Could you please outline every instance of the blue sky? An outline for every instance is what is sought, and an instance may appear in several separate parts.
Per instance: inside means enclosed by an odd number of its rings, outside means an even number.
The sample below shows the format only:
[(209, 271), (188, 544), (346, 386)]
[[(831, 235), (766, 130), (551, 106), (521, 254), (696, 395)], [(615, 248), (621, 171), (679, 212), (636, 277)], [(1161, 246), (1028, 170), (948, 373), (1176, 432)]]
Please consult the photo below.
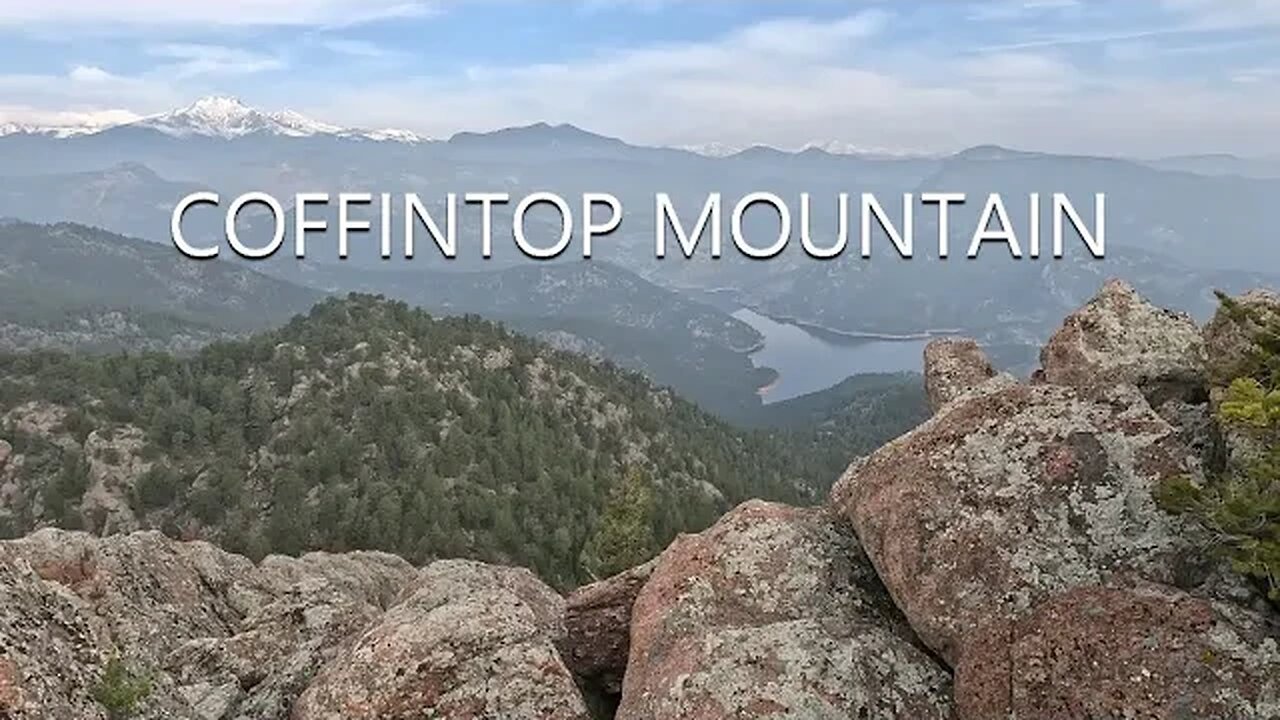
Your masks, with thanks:
[(365, 127), (403, 127), (435, 136), (542, 121), (566, 122), (643, 143), (801, 146), (810, 142), (834, 142), (867, 149), (936, 152), (987, 142), (1049, 150), (1142, 155), (1226, 151), (1249, 154), (1280, 153), (1280, 0), (936, 0), (919, 2), (804, 0), (783, 2), (716, 0), (212, 0), (186, 3), (169, 0), (0, 0), (0, 119), (44, 124), (118, 120), (181, 106), (204, 94), (230, 94), (267, 109), (292, 108), (326, 121)]

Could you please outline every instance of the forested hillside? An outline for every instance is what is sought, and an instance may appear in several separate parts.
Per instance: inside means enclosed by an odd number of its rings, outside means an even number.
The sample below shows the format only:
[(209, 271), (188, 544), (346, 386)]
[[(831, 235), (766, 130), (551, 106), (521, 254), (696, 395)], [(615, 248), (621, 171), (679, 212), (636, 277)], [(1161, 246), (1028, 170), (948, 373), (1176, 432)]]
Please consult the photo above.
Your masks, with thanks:
[[(787, 434), (791, 445), (805, 448), (810, 462), (835, 468), (837, 474), (851, 458), (871, 453), (888, 441), (909, 431), (927, 419), (930, 414), (922, 377), (915, 373), (872, 373), (852, 376), (832, 388), (764, 406), (758, 413), (755, 425)], [(835, 482), (835, 473), (824, 482)]]
[(81, 351), (158, 350), (189, 352), (211, 341), (281, 325), (297, 313), (303, 312), (325, 295), (321, 292), (285, 282), (228, 262), (195, 262), (163, 245), (136, 240), (91, 227), (69, 223), (41, 225), (13, 221), (0, 223), (0, 349), (60, 349)]
[(0, 434), (12, 447), (0, 456), (0, 532), (14, 536), (48, 523), (105, 532), (155, 526), (175, 536), (207, 538), (251, 556), (308, 549), (389, 549), (419, 563), (440, 556), (464, 556), (527, 565), (562, 587), (580, 582), (613, 565), (610, 553), (641, 554), (664, 546), (677, 532), (704, 527), (730, 506), (751, 496), (802, 502), (839, 470), (770, 435), (739, 432), (634, 374), (550, 348), (475, 317), (440, 319), (380, 297), (356, 296), (325, 301), (279, 330), (211, 345), (188, 359), (164, 354), (93, 356), (41, 353), (0, 356)]

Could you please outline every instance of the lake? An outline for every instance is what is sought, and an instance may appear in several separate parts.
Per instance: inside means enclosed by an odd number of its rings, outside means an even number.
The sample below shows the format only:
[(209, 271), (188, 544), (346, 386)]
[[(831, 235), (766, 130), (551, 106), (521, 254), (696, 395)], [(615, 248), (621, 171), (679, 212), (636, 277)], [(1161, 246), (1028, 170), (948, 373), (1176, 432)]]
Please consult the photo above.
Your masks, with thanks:
[(830, 388), (854, 374), (909, 371), (920, 372), (923, 364), (922, 355), (928, 339), (890, 340), (846, 337), (828, 333), (817, 334), (795, 324), (779, 322), (748, 309), (739, 309), (732, 316), (754, 327), (764, 338), (764, 346), (750, 356), (754, 366), (774, 368), (779, 374), (778, 380), (761, 394), (767, 404)]

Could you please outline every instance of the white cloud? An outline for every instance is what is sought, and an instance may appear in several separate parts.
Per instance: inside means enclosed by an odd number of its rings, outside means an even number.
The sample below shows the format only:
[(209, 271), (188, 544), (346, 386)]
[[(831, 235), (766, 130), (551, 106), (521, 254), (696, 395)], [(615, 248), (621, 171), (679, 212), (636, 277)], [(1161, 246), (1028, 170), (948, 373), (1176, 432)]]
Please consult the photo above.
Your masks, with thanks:
[(403, 57), (404, 53), (373, 43), (365, 41), (340, 38), (328, 38), (323, 40), (319, 44), (331, 52), (349, 57), (374, 60), (384, 60)]
[(76, 66), (68, 74), (69, 79), (75, 82), (82, 83), (110, 83), (118, 81), (119, 78), (104, 70), (96, 66)]
[(0, 25), (25, 25), (31, 23), (47, 23), (62, 26), (100, 26), (95, 29), (185, 25), (192, 26), (343, 26), (390, 18), (424, 16), (436, 11), (436, 3), (429, 0), (216, 0), (212, 1), (164, 0), (118, 0), (114, 2), (75, 0), (0, 0)]
[(679, 145), (718, 142), (741, 146), (759, 142), (788, 147), (829, 140), (894, 149), (940, 152), (988, 142), (1066, 152), (1155, 155), (1216, 150), (1247, 152), (1279, 150), (1280, 94), (1259, 91), (1272, 85), (1197, 84), (1168, 75), (1129, 73), (1122, 63), (1102, 74), (1075, 66), (1076, 54), (1047, 45), (985, 53), (966, 53), (925, 43), (902, 44), (892, 16), (864, 12), (836, 22), (793, 20), (765, 22), (709, 41), (603, 52), (567, 62), (519, 66), (475, 66), (460, 77), (402, 78), (325, 95), (318, 86), (298, 93), (311, 99), (304, 110), (345, 124), (404, 126), (438, 137), (460, 130), (483, 130), (538, 121), (569, 122), (636, 142)]
[(281, 57), (227, 46), (192, 43), (168, 43), (149, 48), (148, 53), (152, 56), (169, 60), (174, 62), (156, 70), (156, 74), (182, 80), (205, 75), (225, 76), (250, 74), (286, 68), (286, 62)]
[(85, 127), (105, 127), (135, 121), (142, 117), (136, 113), (122, 108), (86, 110), (50, 110), (25, 106), (0, 104), (0, 123), (12, 121), (42, 127), (62, 127), (66, 126)]
[(117, 75), (97, 66), (80, 65), (73, 67), (64, 74), (18, 74), (0, 75), (0, 109), (4, 120), (40, 125), (50, 124), (57, 125), (85, 123), (92, 125), (110, 124), (112, 118), (127, 120), (167, 107), (181, 99), (182, 95), (174, 91), (166, 81)]

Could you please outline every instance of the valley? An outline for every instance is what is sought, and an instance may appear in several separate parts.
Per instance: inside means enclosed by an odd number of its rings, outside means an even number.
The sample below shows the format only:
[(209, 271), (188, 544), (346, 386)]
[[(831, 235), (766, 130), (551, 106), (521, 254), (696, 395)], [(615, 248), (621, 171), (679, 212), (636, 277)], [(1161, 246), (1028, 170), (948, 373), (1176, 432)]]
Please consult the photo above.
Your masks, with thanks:
[[(9, 533), (66, 522), (92, 529), (159, 527), (172, 534), (239, 542), (248, 555), (308, 548), (386, 547), (416, 559), (451, 554), (519, 562), (566, 586), (591, 576), (600, 560), (588, 551), (613, 492), (637, 469), (651, 481), (653, 546), (685, 528), (702, 528), (737, 499), (754, 495), (802, 502), (823, 493), (851, 457), (867, 453), (928, 417), (920, 372), (926, 339), (938, 334), (974, 336), (998, 367), (1024, 376), (1038, 365), (1038, 348), (1066, 314), (1119, 274), (1155, 302), (1205, 319), (1218, 305), (1212, 291), (1275, 285), (1280, 255), (1257, 231), (1276, 178), (1212, 174), (1121, 159), (1082, 158), (984, 147), (930, 158), (753, 148), (713, 158), (678, 149), (639, 146), (565, 125), (538, 124), (441, 140), (348, 130), (216, 98), (147, 121), (70, 135), (17, 130), (0, 135), (0, 153), (15, 160), (0, 171), (0, 218), (0, 292), (0, 341), (9, 373), (3, 394), (8, 440), (25, 459), (22, 496), (8, 495)], [(790, 246), (766, 263), (738, 256), (654, 258), (652, 198), (665, 193), (680, 218), (693, 218), (710, 188), (740, 198), (762, 188), (823, 198), (855, 186), (888, 196), (944, 187), (973, 197), (1108, 193), (1108, 254), (1014, 259), (1006, 252), (947, 259), (923, 243), (910, 261), (897, 256), (891, 232), (905, 219), (890, 202), (873, 228), (871, 258), (853, 252), (821, 262)], [(606, 189), (628, 210), (617, 233), (595, 238), (592, 258), (531, 260), (495, 250), (514, 239), (495, 232), (493, 257), (460, 252), (452, 261), (424, 243), (412, 262), (384, 260), (377, 239), (418, 210), (394, 209), (342, 247), (336, 207), (281, 205), (280, 224), (324, 223), (307, 235), (308, 257), (191, 261), (175, 251), (168, 236), (171, 211), (179, 199), (202, 187), (229, 197), (256, 190), (280, 196), (354, 187), (376, 193), (420, 188), (425, 216), (447, 218), (447, 193), (480, 187), (514, 198), (550, 191), (570, 198)], [(928, 217), (916, 218), (916, 236), (945, 238), (959, 251), (985, 208), (952, 205), (947, 235)], [(205, 208), (190, 214), (182, 229), (194, 247), (215, 244), (225, 223)], [(253, 248), (274, 236), (272, 215), (246, 205), (240, 227)], [(660, 428), (688, 428), (689, 447), (654, 458), (646, 449)], [(1011, 223), (1050, 239), (1053, 213), (1040, 213), (1040, 228), (1016, 202), (1006, 209)], [(481, 248), (484, 232), (466, 223), (430, 243)], [(818, 202), (810, 219), (814, 237), (835, 237), (841, 217)], [(1226, 208), (1222, 227), (1207, 228), (1190, 206), (1205, 196)], [(751, 211), (739, 222), (749, 238), (776, 232), (776, 219)], [(530, 210), (530, 238), (555, 238), (555, 218)], [(552, 527), (565, 531), (527, 549), (512, 538)], [(376, 520), (366, 532), (330, 522), (344, 512)], [(552, 383), (587, 414), (569, 417), (546, 385)], [(569, 516), (547, 510), (550, 496), (576, 497)], [(530, 453), (556, 471), (543, 477), (515, 457)], [(512, 458), (497, 465), (477, 449), (496, 442)], [(314, 446), (318, 437), (340, 437), (341, 458)], [(492, 226), (503, 229), (517, 214), (495, 203)], [(106, 446), (126, 471), (96, 457)], [(1230, 238), (1207, 250), (1205, 235)], [(372, 421), (386, 436), (359, 429)], [(534, 429), (512, 435), (516, 420)], [(388, 438), (415, 437), (413, 448)]]
[(616, 562), (611, 550), (593, 550), (609, 510), (610, 489), (634, 477), (651, 497), (642, 520), (654, 535), (645, 547), (656, 548), (679, 532), (704, 527), (741, 499), (758, 496), (797, 501), (818, 496), (838, 468), (782, 433), (737, 430), (637, 375), (548, 347), (473, 316), (437, 320), (407, 305), (370, 296), (325, 300), (279, 330), (212, 344), (187, 359), (161, 353), (95, 356), (42, 352), (0, 355), (0, 425), (8, 450), (0, 531), (13, 536), (47, 524), (109, 533), (156, 527), (176, 536), (213, 540), (254, 557), (314, 549), (383, 549), (414, 559), (461, 556), (527, 565), (555, 584), (571, 586)]

